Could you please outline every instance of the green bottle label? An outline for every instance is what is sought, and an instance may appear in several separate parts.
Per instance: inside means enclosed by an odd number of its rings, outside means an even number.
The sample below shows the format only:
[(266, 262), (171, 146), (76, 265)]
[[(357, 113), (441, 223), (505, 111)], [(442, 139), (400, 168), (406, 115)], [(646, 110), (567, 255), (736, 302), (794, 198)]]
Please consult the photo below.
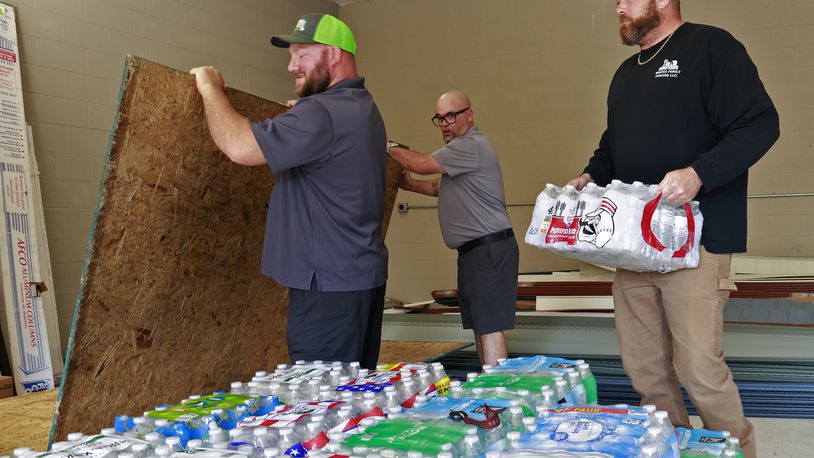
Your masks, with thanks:
[(586, 403), (591, 404), (595, 404), (598, 402), (597, 383), (595, 378), (593, 374), (588, 377), (583, 379), (582, 383), (586, 391)]
[(401, 419), (394, 419), (385, 421), (365, 429), (363, 433), (350, 436), (342, 445), (349, 447), (363, 446), (374, 448), (387, 448), (399, 450), (418, 451), (425, 455), (435, 455), (441, 452), (443, 444), (458, 442), (464, 438), (471, 427), (467, 425), (458, 425), (423, 422), (417, 422)]

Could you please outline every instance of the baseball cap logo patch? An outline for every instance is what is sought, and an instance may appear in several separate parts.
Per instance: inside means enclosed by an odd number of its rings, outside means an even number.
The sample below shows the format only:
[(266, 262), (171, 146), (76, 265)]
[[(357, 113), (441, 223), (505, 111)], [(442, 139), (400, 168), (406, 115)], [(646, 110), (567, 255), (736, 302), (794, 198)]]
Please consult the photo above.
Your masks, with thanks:
[(306, 20), (304, 19), (299, 19), (294, 29), (296, 31), (304, 31), (306, 26)]

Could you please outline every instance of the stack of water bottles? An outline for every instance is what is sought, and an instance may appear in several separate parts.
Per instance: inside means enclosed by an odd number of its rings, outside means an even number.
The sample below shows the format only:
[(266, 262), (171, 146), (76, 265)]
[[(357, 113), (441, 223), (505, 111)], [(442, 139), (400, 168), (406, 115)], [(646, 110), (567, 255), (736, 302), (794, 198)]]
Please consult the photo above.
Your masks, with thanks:
[(175, 405), (162, 405), (138, 417), (116, 416), (114, 426), (95, 435), (69, 434), (66, 441), (54, 443), (50, 452), (39, 453), (23, 448), (15, 450), (14, 458), (70, 458), (81, 455), (97, 458), (153, 458), (157, 457), (246, 458), (298, 456), (411, 457), (437, 456), (442, 458), (546, 456), (551, 457), (679, 457), (679, 446), (691, 456), (740, 456), (737, 440), (723, 433), (680, 430), (677, 436), (665, 413), (655, 411), (655, 407), (596, 406), (596, 380), (583, 360), (567, 360), (540, 355), (500, 360), (496, 367), (485, 366), (483, 373), (469, 373), (466, 381), (450, 380), (441, 363), (405, 363), (381, 365), (371, 372), (355, 363), (297, 361), (294, 365), (279, 364), (274, 372), (258, 371), (249, 383), (233, 382), (229, 393), (217, 392), (207, 396), (193, 395)]
[(698, 202), (693, 201), (683, 206), (672, 205), (662, 199), (658, 186), (635, 182), (629, 185), (615, 179), (608, 187), (601, 187), (591, 183), (578, 192), (573, 186), (560, 187), (550, 184), (538, 195), (530, 224), (525, 236), (525, 242), (533, 246), (553, 251), (582, 261), (637, 271), (652, 271), (667, 272), (679, 269), (697, 267), (700, 259), (700, 239), (703, 221)]

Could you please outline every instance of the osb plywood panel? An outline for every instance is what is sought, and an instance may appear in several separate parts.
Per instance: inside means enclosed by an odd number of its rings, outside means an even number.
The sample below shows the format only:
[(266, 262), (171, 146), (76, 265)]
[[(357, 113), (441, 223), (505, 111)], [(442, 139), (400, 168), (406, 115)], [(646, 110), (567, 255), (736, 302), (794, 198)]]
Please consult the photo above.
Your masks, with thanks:
[[(92, 432), (112, 424), (116, 414), (138, 414), (159, 404), (176, 402), (190, 394), (226, 389), (231, 381), (250, 379), (254, 372), (288, 360), (284, 339), (287, 304), (287, 290), (258, 272), (268, 201), (274, 179), (267, 167), (246, 167), (233, 164), (215, 147), (207, 130), (203, 107), (192, 76), (130, 55), (126, 64), (115, 127), (109, 146), (106, 167), (88, 249), (68, 351), (67, 374), (61, 389), (53, 440), (61, 440), (70, 431)], [(285, 106), (230, 89), (228, 96), (236, 109), (254, 121), (284, 113)], [(385, 225), (385, 232), (402, 173), (399, 165), (389, 163)]]
[(52, 421), (56, 407), (56, 389), (24, 396), (17, 396), (0, 400), (0, 456), (6, 455), (11, 456), (14, 449), (20, 447), (29, 447), (38, 451), (46, 450)]

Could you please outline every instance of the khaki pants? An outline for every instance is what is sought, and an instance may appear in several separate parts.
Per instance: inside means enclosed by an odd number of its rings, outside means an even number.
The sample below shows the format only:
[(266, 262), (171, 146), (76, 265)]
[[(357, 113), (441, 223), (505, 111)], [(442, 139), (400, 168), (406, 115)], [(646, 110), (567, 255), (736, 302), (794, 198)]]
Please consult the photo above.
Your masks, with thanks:
[(663, 274), (652, 272), (634, 272), (617, 269), (613, 289), (615, 321), (624, 369), (641, 398), (641, 404), (655, 404), (659, 410), (666, 410), (673, 425), (687, 428), (691, 427), (679, 386), (683, 384), (707, 429), (728, 431), (740, 440), (745, 457), (755, 457), (755, 435), (753, 425), (745, 418), (738, 390), (724, 359), (722, 344), (723, 324), (723, 307), (735, 285), (729, 278), (731, 255), (710, 254), (703, 247), (699, 267)]

